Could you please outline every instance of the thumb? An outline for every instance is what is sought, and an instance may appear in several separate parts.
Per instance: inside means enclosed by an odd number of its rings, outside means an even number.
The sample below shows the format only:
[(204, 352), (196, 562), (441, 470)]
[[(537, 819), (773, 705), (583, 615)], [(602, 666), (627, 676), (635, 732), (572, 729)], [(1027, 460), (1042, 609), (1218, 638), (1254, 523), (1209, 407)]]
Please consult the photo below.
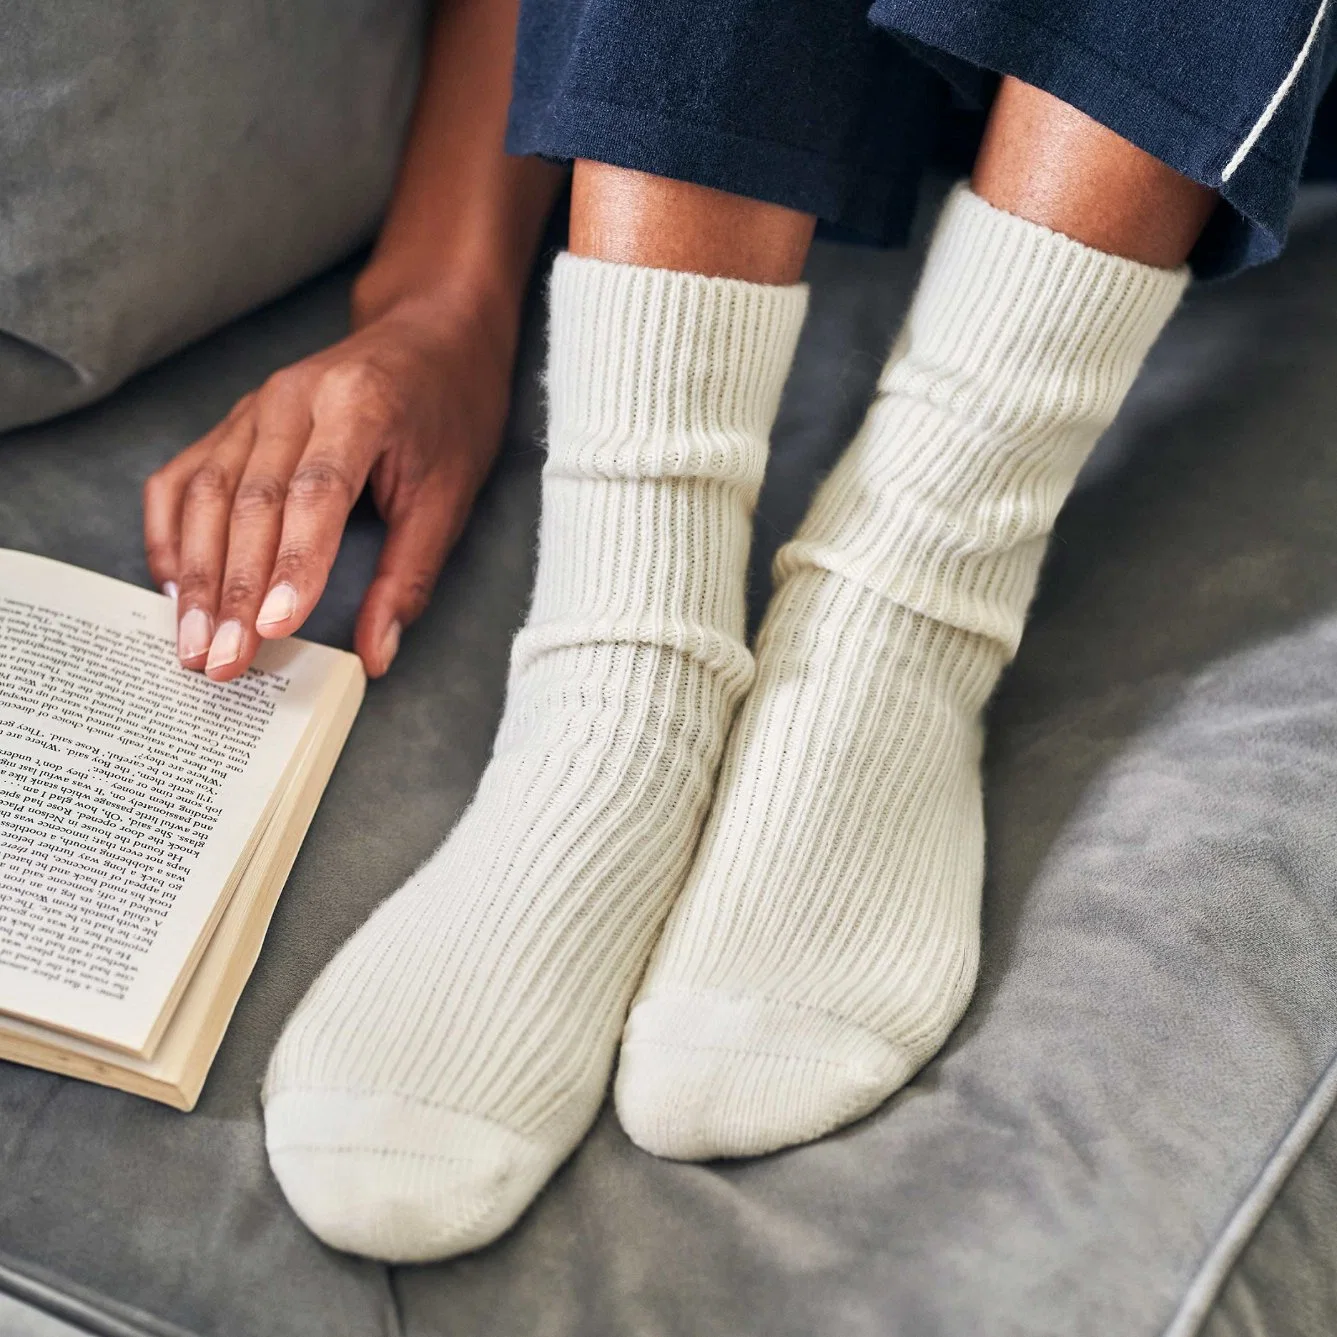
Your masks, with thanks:
[(383, 675), (397, 654), (401, 631), (420, 616), (427, 605), (446, 557), (460, 529), (444, 489), (425, 489), (390, 522), (374, 578), (364, 598), (355, 629), (354, 646), (370, 678)]

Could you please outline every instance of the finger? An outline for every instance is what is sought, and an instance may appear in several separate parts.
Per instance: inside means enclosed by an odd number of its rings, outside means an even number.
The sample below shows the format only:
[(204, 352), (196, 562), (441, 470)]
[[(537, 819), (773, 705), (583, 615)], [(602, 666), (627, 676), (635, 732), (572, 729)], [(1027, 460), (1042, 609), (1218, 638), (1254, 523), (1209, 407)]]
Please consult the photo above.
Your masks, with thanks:
[(175, 591), (179, 567), (179, 544), (181, 508), (185, 485), (203, 456), (218, 438), (227, 420), (149, 476), (144, 483), (142, 497), (144, 541), (147, 564), (155, 585), (166, 592), (169, 583)]
[(257, 399), (254, 442), (232, 501), (226, 554), (214, 634), (206, 664), (206, 676), (222, 682), (241, 675), (251, 663), (260, 642), (255, 626), (262, 599), (268, 589), (279, 542), (289, 481), (309, 438), (311, 423), (308, 399), (294, 378), (274, 377)]
[(337, 380), (327, 373), (325, 383), (338, 383), (338, 395), (325, 390), (316, 397), (313, 429), (308, 444), (289, 481), (278, 550), (268, 592), (261, 608), (257, 629), (262, 638), (273, 639), (293, 634), (307, 617), (321, 595), (337, 552), (347, 518), (365, 483), (372, 463), (385, 450), (389, 418), (379, 401), (360, 396), (361, 368), (354, 368)]
[(445, 560), (460, 531), (468, 506), (444, 484), (425, 483), (400, 516), (392, 519), (378, 562), (377, 573), (361, 605), (353, 643), (370, 678), (385, 674), (398, 651), (401, 631), (424, 612)]
[(178, 577), (178, 658), (188, 668), (203, 668), (210, 647), (226, 553), (232, 499), (252, 446), (255, 425), (249, 408), (231, 418), (213, 448), (199, 459), (184, 488), (181, 506)]

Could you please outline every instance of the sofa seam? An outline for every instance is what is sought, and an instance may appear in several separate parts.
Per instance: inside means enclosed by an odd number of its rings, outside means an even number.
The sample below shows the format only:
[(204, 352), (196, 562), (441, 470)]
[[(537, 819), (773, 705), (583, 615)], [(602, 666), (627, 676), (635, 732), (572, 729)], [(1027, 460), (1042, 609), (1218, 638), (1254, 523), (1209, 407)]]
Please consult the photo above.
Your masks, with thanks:
[[(113, 1300), (62, 1275), (39, 1268), (36, 1274), (11, 1255), (0, 1251), (0, 1292), (93, 1337), (204, 1337), (200, 1331), (159, 1317), (135, 1305)], [(390, 1325), (384, 1337), (406, 1337), (403, 1316), (393, 1280), (394, 1267), (381, 1263), (379, 1267), (386, 1289), (386, 1316)]]
[(135, 1306), (118, 1304), (126, 1313), (118, 1315), (100, 1304), (107, 1298), (95, 1293), (88, 1293), (65, 1278), (52, 1274), (46, 1278), (33, 1275), (9, 1255), (0, 1254), (0, 1291), (16, 1300), (65, 1323), (97, 1337), (201, 1337), (198, 1333), (175, 1324), (168, 1324)]
[(1196, 1337), (1209, 1317), (1224, 1286), (1264, 1222), (1290, 1176), (1337, 1105), (1337, 1053), (1333, 1054), (1282, 1136), (1199, 1263), (1162, 1337)]

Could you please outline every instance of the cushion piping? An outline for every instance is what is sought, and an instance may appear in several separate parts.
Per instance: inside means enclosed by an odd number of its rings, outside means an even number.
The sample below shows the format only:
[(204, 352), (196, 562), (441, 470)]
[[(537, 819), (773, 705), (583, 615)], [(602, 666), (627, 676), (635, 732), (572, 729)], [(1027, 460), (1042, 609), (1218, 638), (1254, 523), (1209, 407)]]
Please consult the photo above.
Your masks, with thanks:
[(1335, 1055), (1312, 1089), (1284, 1137), (1279, 1142), (1198, 1267), (1162, 1337), (1194, 1337), (1210, 1314), (1220, 1291), (1282, 1189), (1285, 1182), (1337, 1103), (1337, 1057)]

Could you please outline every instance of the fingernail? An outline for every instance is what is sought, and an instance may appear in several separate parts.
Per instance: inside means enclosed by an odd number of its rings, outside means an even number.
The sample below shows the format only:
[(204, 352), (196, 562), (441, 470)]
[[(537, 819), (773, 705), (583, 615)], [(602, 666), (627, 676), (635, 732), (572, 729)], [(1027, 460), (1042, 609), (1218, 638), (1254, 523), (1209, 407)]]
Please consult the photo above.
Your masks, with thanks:
[(178, 588), (175, 582), (167, 581), (163, 586), (163, 594), (174, 602), (176, 602), (178, 595)]
[(178, 656), (183, 661), (196, 658), (208, 651), (212, 632), (212, 620), (204, 610), (196, 608), (188, 611), (181, 619), (178, 632)]
[(234, 662), (239, 657), (242, 641), (242, 627), (237, 619), (230, 619), (219, 626), (212, 640), (206, 665), (206, 671), (222, 668)]
[(296, 610), (297, 602), (297, 592), (290, 583), (284, 582), (272, 588), (267, 595), (259, 611), (257, 619), (257, 627), (281, 623), (290, 618)]
[(397, 621), (392, 621), (384, 634), (381, 644), (381, 653), (384, 665), (388, 669), (399, 649), (401, 633), (401, 624)]

